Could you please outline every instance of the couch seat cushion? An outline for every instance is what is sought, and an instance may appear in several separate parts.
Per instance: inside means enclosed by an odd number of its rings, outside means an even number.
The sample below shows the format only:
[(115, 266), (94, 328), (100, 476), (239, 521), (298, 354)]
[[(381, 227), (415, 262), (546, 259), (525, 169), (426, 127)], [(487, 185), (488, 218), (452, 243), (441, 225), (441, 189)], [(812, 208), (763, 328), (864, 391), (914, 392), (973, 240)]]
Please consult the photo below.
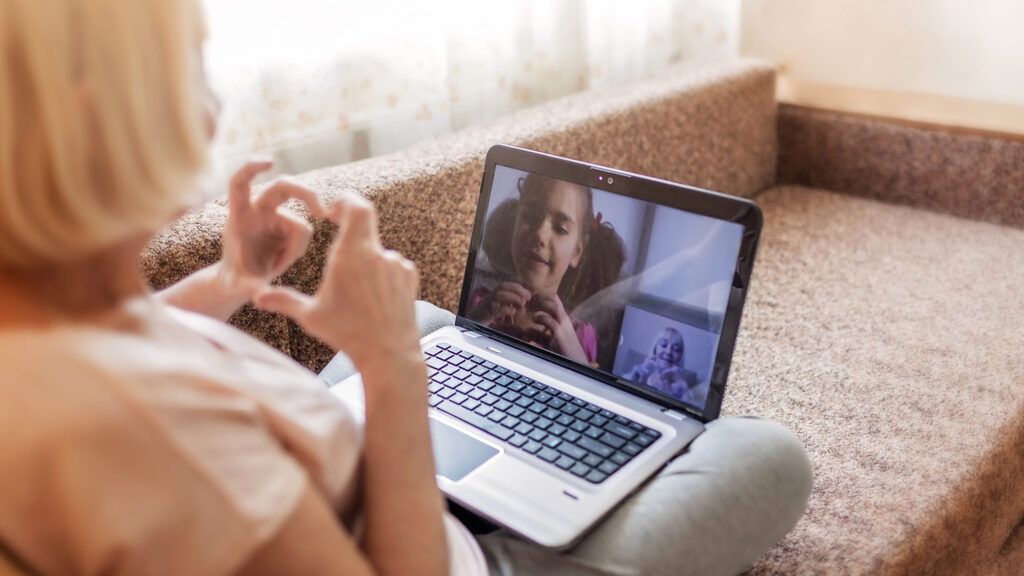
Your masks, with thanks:
[(816, 478), (808, 513), (791, 534), (752, 569), (752, 573), (1010, 573), (1024, 563), (1024, 538), (1020, 524), (1024, 509), (1024, 257), (1024, 231), (810, 188), (781, 186), (756, 197), (765, 214), (765, 226), (722, 415), (754, 414), (777, 420), (798, 433), (811, 457)]

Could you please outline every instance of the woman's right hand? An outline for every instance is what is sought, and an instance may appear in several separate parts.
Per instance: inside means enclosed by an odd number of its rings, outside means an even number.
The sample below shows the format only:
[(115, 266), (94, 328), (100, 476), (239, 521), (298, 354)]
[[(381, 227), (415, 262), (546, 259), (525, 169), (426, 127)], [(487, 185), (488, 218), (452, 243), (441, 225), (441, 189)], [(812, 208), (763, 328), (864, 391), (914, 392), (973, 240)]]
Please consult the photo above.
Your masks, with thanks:
[(503, 282), (486, 296), (468, 313), (468, 317), (473, 320), (485, 325), (493, 323), (497, 318), (513, 318), (523, 310), (532, 297), (530, 291), (516, 282)]
[(419, 354), (418, 333), (415, 320), (414, 302), (418, 292), (419, 276), (414, 264), (394, 251), (384, 249), (380, 243), (377, 227), (377, 214), (372, 204), (364, 198), (351, 194), (336, 201), (327, 216), (339, 226), (338, 236), (329, 252), (320, 286), (315, 295), (310, 296), (285, 287), (271, 287), (257, 294), (253, 302), (259, 308), (291, 317), (307, 332), (335, 349), (345, 351), (361, 371), (398, 358)]

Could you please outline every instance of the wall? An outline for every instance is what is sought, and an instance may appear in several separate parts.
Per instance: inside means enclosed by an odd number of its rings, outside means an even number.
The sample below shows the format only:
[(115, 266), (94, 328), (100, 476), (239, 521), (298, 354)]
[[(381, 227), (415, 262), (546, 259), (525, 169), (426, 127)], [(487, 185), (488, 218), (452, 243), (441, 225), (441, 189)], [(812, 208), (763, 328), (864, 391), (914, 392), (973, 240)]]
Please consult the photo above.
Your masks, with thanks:
[(777, 63), (785, 74), (795, 80), (863, 88), (932, 94), (1024, 105), (1024, 3), (1016, 0), (906, 0), (891, 2), (880, 0), (831, 0), (825, 3), (802, 0), (744, 0), (741, 10), (741, 52)]

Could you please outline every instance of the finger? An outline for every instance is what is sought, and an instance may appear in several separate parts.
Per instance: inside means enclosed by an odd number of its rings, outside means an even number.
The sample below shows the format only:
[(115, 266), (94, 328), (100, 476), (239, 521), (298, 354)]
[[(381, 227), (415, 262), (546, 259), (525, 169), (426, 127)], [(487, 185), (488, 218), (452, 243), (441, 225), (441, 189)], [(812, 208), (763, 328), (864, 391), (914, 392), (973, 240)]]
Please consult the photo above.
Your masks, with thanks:
[(229, 208), (233, 213), (240, 214), (250, 207), (251, 185), (252, 181), (258, 174), (266, 171), (272, 168), (273, 164), (272, 160), (259, 160), (247, 162), (231, 177), (229, 185)]
[(503, 289), (500, 287), (494, 291), (494, 299), (503, 302), (513, 303), (519, 307), (525, 307), (527, 300), (523, 296), (516, 292)]
[(271, 287), (256, 294), (253, 299), (253, 304), (258, 308), (263, 310), (282, 314), (302, 323), (305, 318), (314, 305), (314, 298), (289, 288), (281, 287)]
[(274, 263), (274, 270), (279, 273), (292, 263), (306, 251), (313, 233), (313, 227), (303, 219), (291, 213), (284, 213), (282, 217), (282, 222), (285, 226), (286, 234), (284, 246)]
[(254, 203), (257, 208), (264, 211), (273, 211), (290, 199), (297, 199), (306, 206), (312, 216), (316, 218), (326, 218), (329, 212), (318, 193), (304, 186), (289, 178), (281, 178), (261, 193)]
[(520, 284), (512, 282), (505, 282), (500, 285), (499, 288), (504, 288), (512, 291), (516, 293), (521, 296), (524, 300), (524, 302), (530, 300), (532, 297), (532, 293), (527, 289)]
[(559, 324), (555, 318), (546, 312), (537, 312), (532, 317), (534, 321), (555, 333), (559, 327)]
[(340, 244), (342, 249), (352, 249), (368, 245), (373, 248), (380, 249), (380, 245), (377, 226), (377, 214), (372, 204), (365, 198), (351, 194), (345, 200), (345, 206), (339, 224), (341, 240)]

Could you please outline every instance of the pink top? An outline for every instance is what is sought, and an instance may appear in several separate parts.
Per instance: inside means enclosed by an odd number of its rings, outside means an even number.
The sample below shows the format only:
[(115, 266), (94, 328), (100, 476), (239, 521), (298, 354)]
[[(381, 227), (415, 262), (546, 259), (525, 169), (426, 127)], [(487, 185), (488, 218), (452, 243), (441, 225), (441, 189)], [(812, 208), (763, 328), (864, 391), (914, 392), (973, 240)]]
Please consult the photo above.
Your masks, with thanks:
[[(355, 476), (363, 434), (351, 415), (312, 374), (272, 348), (220, 322), (140, 298), (131, 301), (101, 325), (69, 326), (54, 329), (0, 331), (0, 543), (37, 572), (48, 574), (228, 574), (239, 568), (288, 518), (309, 482), (322, 493), (350, 527), (359, 513)], [(445, 516), (453, 574), (485, 574), (487, 570), (479, 546), (460, 523)]]

